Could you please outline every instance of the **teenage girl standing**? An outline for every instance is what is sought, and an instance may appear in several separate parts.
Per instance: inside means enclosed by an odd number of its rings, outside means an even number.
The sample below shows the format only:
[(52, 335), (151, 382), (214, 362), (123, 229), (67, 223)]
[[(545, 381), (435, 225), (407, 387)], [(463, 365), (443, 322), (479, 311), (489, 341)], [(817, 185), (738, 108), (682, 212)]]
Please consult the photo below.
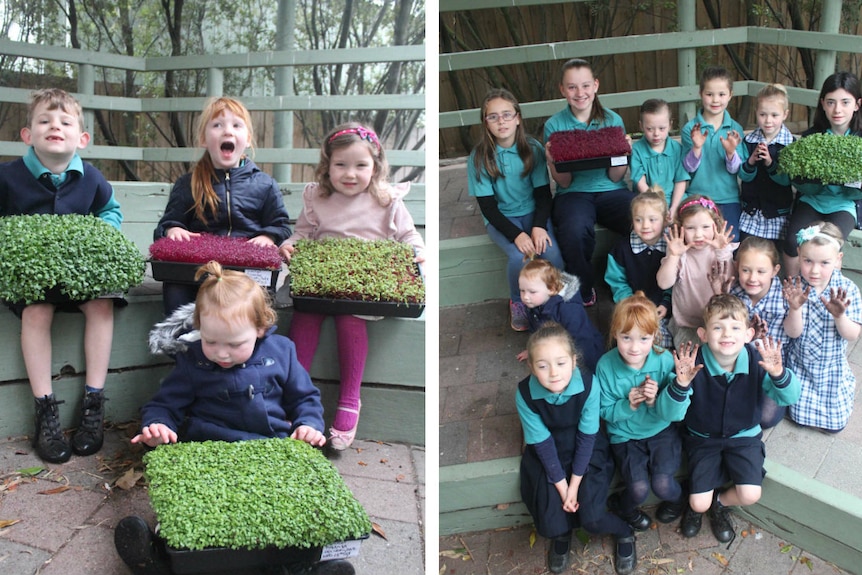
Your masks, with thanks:
[[(281, 254), (289, 261), (299, 239), (347, 238), (390, 239), (411, 244), (416, 252), (415, 262), (424, 262), (424, 243), (403, 201), (410, 184), (394, 186), (387, 183), (389, 167), (381, 144), (375, 132), (357, 123), (347, 123), (336, 127), (323, 140), (320, 159), (316, 172), (317, 181), (308, 184), (303, 192), (303, 207), (296, 224), (295, 234), (281, 246)], [(350, 315), (334, 315), (337, 340), (340, 377), (340, 390), (335, 419), (330, 430), (329, 447), (338, 450), (345, 450), (355, 439), (360, 409), (360, 390), (368, 349), (366, 319)], [(321, 326), (327, 315), (294, 311), (288, 335), (295, 342), (300, 363), (309, 371), (318, 345)]]
[(550, 215), (552, 200), (544, 150), (540, 143), (526, 134), (522, 123), (520, 107), (514, 95), (504, 89), (491, 89), (480, 107), (484, 135), (472, 151), (468, 165), (468, 190), (470, 195), (476, 197), (490, 238), (506, 253), (508, 259), (507, 272), (510, 291), (510, 324), (515, 331), (526, 331), (529, 327), (526, 312), (519, 293), (518, 277), (525, 260), (535, 257), (546, 259), (559, 269), (563, 268), (563, 260), (551, 226)]
[[(154, 232), (154, 239), (166, 237), (176, 241), (186, 241), (202, 233), (247, 238), (258, 245), (279, 245), (290, 236), (289, 219), (278, 185), (272, 177), (259, 169), (245, 153), (248, 148), (254, 149), (254, 132), (250, 114), (242, 103), (233, 98), (223, 97), (208, 101), (198, 121), (197, 128), (197, 142), (205, 151), (191, 173), (180, 177), (173, 186), (165, 211)], [(164, 312), (168, 315), (182, 305), (194, 301), (198, 289), (197, 285), (163, 282)]]
[(595, 227), (596, 222), (622, 235), (628, 235), (631, 226), (629, 205), (634, 195), (622, 182), (627, 170), (626, 165), (571, 172), (557, 172), (550, 154), (548, 140), (554, 132), (569, 130), (595, 130), (608, 127), (624, 127), (621, 117), (613, 111), (601, 105), (597, 95), (599, 83), (587, 61), (580, 59), (571, 59), (563, 65), (560, 90), (568, 105), (546, 121), (544, 132), (550, 173), (557, 185), (553, 204), (552, 217), (565, 264), (565, 271), (578, 277), (581, 282), (581, 296), (586, 306), (594, 305), (596, 298), (594, 287), (595, 277), (591, 260), (595, 246)]

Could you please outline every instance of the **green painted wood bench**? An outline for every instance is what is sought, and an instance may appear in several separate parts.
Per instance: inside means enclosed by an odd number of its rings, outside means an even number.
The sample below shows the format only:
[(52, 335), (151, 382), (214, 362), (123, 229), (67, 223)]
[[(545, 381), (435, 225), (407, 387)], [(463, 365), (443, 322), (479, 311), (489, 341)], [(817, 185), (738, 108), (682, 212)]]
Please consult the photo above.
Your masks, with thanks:
[[(363, 386), (363, 411), (357, 435), (364, 438), (424, 445), (425, 383), (425, 314), (419, 318), (389, 318), (368, 324), (370, 346)], [(147, 336), (152, 325), (162, 319), (161, 284), (148, 277), (142, 286), (133, 289), (128, 296), (129, 305), (116, 311), (114, 337), (107, 387), (107, 420), (121, 422), (136, 418), (141, 405), (149, 399), (173, 363), (167, 358), (150, 355), (147, 346)], [(32, 398), (20, 350), (20, 321), (4, 307), (0, 306), (0, 340), (7, 344), (0, 348), (0, 435), (11, 436), (32, 433)], [(56, 396), (67, 403), (60, 408), (64, 427), (71, 427), (78, 411), (85, 367), (82, 339), (84, 318), (79, 314), (57, 314), (53, 327), (52, 371)], [(146, 254), (152, 239), (152, 232), (167, 202), (170, 185), (158, 183), (114, 182), (115, 192), (124, 214), (123, 231)], [(310, 373), (322, 391), (326, 413), (334, 413), (338, 389), (338, 367), (334, 330), (331, 320), (324, 323), (319, 349)], [(418, 228), (423, 231), (425, 222), (424, 185), (413, 185), (407, 204)], [(300, 212), (302, 183), (281, 186), (289, 214), (295, 219)], [(286, 334), (293, 308), (279, 308), (279, 333)], [(393, 361), (398, 358), (410, 358), (408, 370), (403, 361)]]

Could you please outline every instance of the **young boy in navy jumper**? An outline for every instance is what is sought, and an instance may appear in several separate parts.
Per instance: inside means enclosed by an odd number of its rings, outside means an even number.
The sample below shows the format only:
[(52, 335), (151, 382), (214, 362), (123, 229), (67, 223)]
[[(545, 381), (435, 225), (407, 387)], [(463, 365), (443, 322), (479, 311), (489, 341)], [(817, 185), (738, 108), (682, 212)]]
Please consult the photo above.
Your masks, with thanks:
[[(103, 444), (103, 394), (111, 351), (113, 328), (113, 300), (108, 298), (79, 301), (51, 296), (51, 300), (24, 305), (16, 302), (5, 303), (22, 320), (21, 343), (23, 357), (35, 403), (36, 419), (33, 443), (40, 458), (52, 464), (68, 461), (72, 454), (89, 455), (96, 453)], [(97, 169), (79, 158), (77, 150), (86, 148), (91, 136), (85, 130), (81, 105), (71, 96), (61, 89), (44, 89), (33, 93), (29, 102), (27, 124), (20, 132), (22, 141), (30, 147), (24, 157), (0, 165), (0, 217), (27, 214), (74, 214), (93, 215), (119, 229), (123, 218), (111, 186)], [(84, 348), (86, 360), (85, 388), (80, 425), (68, 442), (60, 427), (57, 402), (52, 389), (51, 356), (51, 327), (55, 310), (83, 312), (85, 317)]]
[[(681, 532), (686, 537), (694, 537), (700, 530), (703, 512), (709, 511), (713, 534), (721, 542), (731, 542), (736, 535), (727, 507), (735, 505), (752, 505), (760, 499), (763, 475), (764, 451), (761, 426), (761, 410), (766, 394), (781, 406), (797, 402), (802, 385), (793, 372), (783, 366), (780, 344), (769, 338), (759, 339), (757, 348), (751, 344), (755, 330), (750, 326), (747, 308), (736, 296), (721, 294), (710, 298), (704, 313), (704, 326), (696, 330), (704, 345), (698, 353), (698, 346), (687, 343), (676, 353), (677, 382), (684, 384), (691, 382), (691, 402), (683, 422), (683, 444), (688, 456), (689, 472), (689, 508), (681, 521)], [(723, 491), (718, 489), (731, 479), (734, 485)]]

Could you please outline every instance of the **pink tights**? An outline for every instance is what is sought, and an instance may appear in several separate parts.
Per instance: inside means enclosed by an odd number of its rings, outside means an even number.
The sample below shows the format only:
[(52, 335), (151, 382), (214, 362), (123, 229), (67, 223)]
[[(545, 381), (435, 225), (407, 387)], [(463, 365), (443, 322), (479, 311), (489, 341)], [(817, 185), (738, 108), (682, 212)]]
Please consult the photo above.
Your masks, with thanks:
[[(359, 411), (360, 388), (368, 350), (368, 342), (366, 321), (351, 315), (334, 315), (337, 342), (340, 373), (340, 388), (338, 406)], [(322, 324), (328, 315), (294, 312), (287, 336), (295, 343), (299, 362), (306, 370), (310, 369), (318, 344)], [(337, 430), (348, 431), (356, 425), (358, 414), (338, 408), (333, 426)]]

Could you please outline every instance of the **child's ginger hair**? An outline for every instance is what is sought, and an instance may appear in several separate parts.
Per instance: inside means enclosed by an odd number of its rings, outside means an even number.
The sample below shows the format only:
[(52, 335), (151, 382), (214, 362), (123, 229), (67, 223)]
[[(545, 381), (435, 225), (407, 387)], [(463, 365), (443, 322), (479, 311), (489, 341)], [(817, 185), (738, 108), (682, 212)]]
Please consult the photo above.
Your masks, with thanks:
[(636, 195), (632, 200), (630, 206), (630, 211), (633, 217), (637, 208), (642, 205), (647, 205), (652, 207), (662, 214), (664, 222), (667, 222), (669, 215), (669, 210), (664, 189), (660, 185), (654, 184), (645, 191)]
[(345, 148), (357, 143), (361, 143), (367, 146), (373, 161), (373, 173), (367, 191), (384, 207), (391, 203), (391, 197), (386, 190), (386, 184), (390, 168), (381, 144), (376, 133), (372, 130), (356, 122), (349, 122), (334, 127), (325, 137), (321, 145), (320, 158), (315, 174), (321, 196), (327, 197), (336, 192), (329, 175), (330, 162), (334, 150)]
[(225, 270), (217, 261), (211, 261), (197, 269), (195, 281), (203, 279), (197, 296), (193, 319), (195, 328), (200, 328), (200, 315), (211, 314), (228, 323), (234, 325), (247, 321), (257, 329), (268, 329), (277, 323), (277, 315), (271, 304), (269, 294), (258, 284), (245, 273), (232, 270)]
[(650, 299), (646, 297), (643, 291), (639, 290), (632, 295), (619, 302), (613, 312), (609, 328), (608, 345), (613, 348), (616, 343), (616, 335), (628, 333), (635, 328), (646, 334), (652, 334), (654, 338), (653, 348), (658, 354), (665, 350), (654, 342), (660, 341), (660, 326), (657, 307)]
[(83, 110), (78, 100), (64, 90), (57, 88), (46, 88), (32, 92), (29, 99), (27, 111), (27, 126), (31, 127), (34, 120), (33, 115), (37, 107), (43, 104), (47, 105), (48, 110), (60, 109), (67, 114), (77, 116), (81, 132), (85, 131)]
[(744, 323), (747, 329), (749, 326), (749, 313), (747, 307), (738, 297), (728, 294), (718, 294), (711, 297), (704, 311), (703, 318), (706, 326), (711, 318), (724, 319), (731, 318)]
[(547, 321), (540, 326), (537, 330), (530, 335), (527, 341), (526, 347), (528, 355), (528, 362), (532, 367), (533, 357), (533, 351), (538, 344), (546, 340), (553, 339), (557, 339), (566, 349), (568, 354), (577, 357), (576, 362), (580, 361), (580, 355), (571, 334), (559, 323), (552, 321)]
[(708, 213), (715, 223), (716, 230), (720, 231), (724, 229), (725, 222), (719, 208), (709, 197), (701, 195), (695, 194), (689, 196), (683, 201), (678, 210), (676, 224), (682, 226), (685, 219), (700, 212), (704, 212)]
[(557, 294), (563, 289), (563, 283), (560, 271), (551, 263), (547, 260), (541, 259), (533, 259), (525, 264), (521, 270), (519, 276), (528, 279), (539, 279), (544, 283), (552, 294)]
[[(195, 216), (203, 222), (207, 223), (206, 212), (208, 211), (215, 217), (219, 200), (213, 186), (213, 181), (217, 179), (214, 165), (208, 151), (205, 151), (193, 169), (191, 180), (192, 195), (195, 206)], [(254, 133), (252, 120), (249, 111), (239, 100), (229, 97), (211, 98), (207, 103), (197, 121), (196, 128), (196, 138), (198, 145), (205, 145), (207, 124), (213, 119), (222, 115), (227, 111), (242, 119), (247, 128), (249, 148), (254, 150)]]

